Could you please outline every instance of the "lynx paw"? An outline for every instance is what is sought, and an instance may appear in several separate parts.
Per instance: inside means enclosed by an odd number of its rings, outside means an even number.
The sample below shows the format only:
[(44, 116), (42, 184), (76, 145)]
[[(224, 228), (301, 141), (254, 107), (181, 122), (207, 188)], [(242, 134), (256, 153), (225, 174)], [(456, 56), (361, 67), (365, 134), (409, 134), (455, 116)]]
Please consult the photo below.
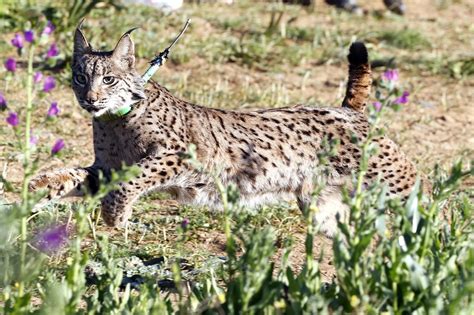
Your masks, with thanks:
[(112, 191), (104, 197), (101, 203), (102, 205), (102, 217), (104, 221), (108, 226), (117, 227), (124, 227), (132, 213), (132, 209), (131, 204), (127, 203), (124, 193), (117, 191)]
[(63, 197), (67, 195), (72, 191), (77, 190), (76, 187), (75, 181), (72, 175), (67, 172), (56, 172), (58, 173), (44, 174), (40, 175), (32, 179), (29, 184), (29, 190), (33, 192), (39, 191), (44, 189), (48, 190), (48, 194), (46, 198), (49, 200), (58, 198)]

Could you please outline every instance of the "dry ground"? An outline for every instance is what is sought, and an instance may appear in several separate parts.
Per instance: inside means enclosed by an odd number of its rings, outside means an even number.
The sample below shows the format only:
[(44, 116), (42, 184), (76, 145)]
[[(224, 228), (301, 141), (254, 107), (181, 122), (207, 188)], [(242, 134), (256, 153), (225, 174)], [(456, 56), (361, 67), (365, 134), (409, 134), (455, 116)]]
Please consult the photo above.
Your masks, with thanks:
[[(473, 11), (474, 5), (471, 1), (453, 1), (442, 8), (433, 0), (406, 0), (408, 11), (404, 18), (376, 13), (383, 8), (382, 1), (360, 1), (370, 12), (365, 17), (355, 17), (345, 13), (340, 13), (320, 3), (312, 12), (289, 6), (283, 18), (284, 23), (296, 16), (296, 20), (287, 26), (299, 30), (307, 28), (314, 31), (314, 38), (284, 39), (286, 51), (270, 42), (261, 45), (261, 36), (251, 35), (256, 31), (262, 32), (268, 24), (271, 7), (263, 4), (253, 5), (248, 3), (232, 7), (205, 5), (201, 7), (187, 6), (180, 12), (158, 19), (162, 33), (153, 33), (153, 25), (143, 25), (143, 36), (138, 32), (135, 38), (138, 46), (152, 45), (161, 48), (180, 26), (185, 16), (193, 17), (192, 31), (176, 47), (176, 57), (155, 75), (155, 79), (169, 88), (173, 93), (202, 104), (225, 108), (251, 108), (307, 103), (317, 105), (338, 106), (342, 100), (346, 76), (345, 51), (352, 38), (367, 40), (372, 57), (383, 58), (394, 57), (401, 74), (401, 81), (411, 92), (410, 102), (400, 111), (389, 114), (385, 119), (388, 134), (400, 144), (407, 155), (413, 158), (420, 169), (429, 174), (436, 163), (446, 168), (458, 158), (472, 159), (474, 144), (474, 81), (472, 75), (456, 75), (451, 68), (460, 60), (469, 60), (472, 68), (474, 45)], [(147, 198), (136, 207), (135, 216), (152, 227), (146, 231), (131, 232), (128, 243), (123, 242), (123, 233), (98, 225), (98, 233), (110, 233), (113, 242), (124, 247), (122, 255), (147, 253), (151, 256), (177, 254), (174, 244), (177, 237), (176, 227), (184, 216), (192, 219), (189, 239), (179, 254), (199, 264), (211, 255), (224, 255), (225, 242), (221, 217), (205, 210), (179, 207), (171, 203)], [(58, 101), (62, 110), (58, 122), (46, 122), (43, 118), (48, 104), (46, 100), (38, 103), (34, 129), (40, 138), (40, 143), (50, 147), (56, 137), (63, 137), (66, 143), (64, 154), (58, 158), (49, 158), (47, 148), (40, 152), (41, 170), (80, 165), (87, 165), (93, 161), (90, 117), (76, 104), (67, 82), (46, 99)], [(298, 211), (292, 206), (273, 212), (268, 208), (256, 221), (257, 227), (265, 223), (275, 225), (281, 240), (291, 235), (296, 241), (291, 259), (296, 267), (303, 261), (304, 243), (304, 227)], [(7, 179), (19, 186), (22, 175), (20, 157), (13, 145), (13, 137), (10, 128), (0, 124), (0, 164)], [(420, 44), (395, 44), (381, 37), (380, 33), (407, 29), (417, 31), (425, 41)], [(244, 38), (241, 49), (245, 50), (247, 45), (260, 45), (254, 50), (248, 50), (250, 56), (260, 54), (257, 62), (249, 63), (232, 48), (216, 49), (228, 38)], [(326, 248), (321, 270), (327, 279), (331, 278), (332, 272), (329, 240), (319, 236), (314, 244), (317, 251)], [(20, 107), (23, 101), (18, 82), (12, 81), (6, 94), (10, 98), (12, 107)], [(105, 37), (111, 43), (103, 28), (87, 28), (96, 43)], [(114, 22), (117, 27), (115, 35), (138, 22), (129, 16), (124, 22)], [(298, 49), (300, 44), (302, 48), (314, 45), (313, 51), (298, 57), (291, 56)], [(91, 25), (103, 26), (110, 22), (105, 17), (91, 19)], [(17, 200), (17, 194), (6, 193), (4, 197), (9, 201)], [(5, 56), (10, 54), (4, 45), (0, 47), (0, 55)], [(169, 32), (165, 32), (167, 21), (175, 21)], [(144, 38), (160, 37), (159, 44)], [(375, 77), (379, 77), (384, 68), (374, 70)], [(144, 70), (146, 59), (140, 59), (140, 69)], [(7, 113), (0, 113), (2, 122)], [(286, 31), (279, 28), (277, 34)], [(3, 36), (7, 41), (9, 34)]]

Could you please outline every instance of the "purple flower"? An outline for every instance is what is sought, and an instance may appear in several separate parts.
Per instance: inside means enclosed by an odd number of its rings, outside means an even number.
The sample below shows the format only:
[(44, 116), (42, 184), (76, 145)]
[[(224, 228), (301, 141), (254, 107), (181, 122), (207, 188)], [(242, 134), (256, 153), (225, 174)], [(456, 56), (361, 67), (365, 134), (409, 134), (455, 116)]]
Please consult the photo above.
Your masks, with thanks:
[(11, 44), (15, 47), (19, 49), (23, 48), (24, 45), (23, 44), (24, 40), (22, 36), (20, 34), (16, 33), (14, 37), (11, 41)]
[(51, 21), (48, 21), (47, 24), (44, 29), (42, 33), (42, 34), (46, 35), (50, 35), (55, 29), (55, 27)]
[(0, 110), (5, 110), (7, 107), (7, 102), (3, 94), (1, 92), (0, 95)]
[(43, 85), (43, 90), (44, 92), (48, 92), (55, 88), (56, 85), (54, 77), (50, 76), (46, 76), (48, 77), (45, 77)]
[(399, 75), (398, 70), (394, 69), (389, 69), (383, 73), (383, 78), (388, 81), (398, 81), (399, 77)]
[(375, 102), (373, 102), (373, 106), (376, 111), (378, 112), (380, 111), (382, 107), (382, 103), (377, 101)]
[(33, 243), (36, 248), (42, 252), (48, 254), (52, 254), (56, 252), (62, 248), (67, 242), (69, 235), (67, 225), (63, 224), (64, 225), (59, 225), (50, 227), (43, 230), (37, 233), (34, 239)]
[(186, 229), (188, 226), (190, 221), (188, 220), (190, 219), (185, 218), (181, 223), (181, 228)]
[(404, 104), (408, 103), (408, 96), (411, 94), (407, 91), (404, 91), (402, 95), (403, 96), (401, 96), (396, 99), (395, 99), (394, 103), (397, 104)]
[(51, 118), (58, 115), (59, 113), (59, 109), (57, 105), (57, 102), (52, 102), (49, 109), (48, 110), (47, 116)]
[(64, 139), (58, 139), (53, 146), (51, 150), (51, 154), (54, 155), (58, 153), (64, 148), (65, 144), (63, 140)]
[(12, 58), (8, 58), (4, 63), (6, 70), (12, 72), (12, 73), (16, 71), (16, 60)]
[(12, 126), (12, 127), (16, 127), (19, 123), (19, 119), (17, 114), (14, 112), (10, 112), (6, 120), (8, 124)]
[(33, 76), (33, 80), (35, 84), (40, 83), (43, 77), (43, 74), (42, 73), (38, 71), (39, 72), (35, 72)]
[(30, 42), (28, 43), (32, 43), (34, 40), (34, 32), (32, 30), (28, 30), (24, 32), (24, 37), (25, 41)]
[(56, 43), (52, 43), (50, 47), (47, 52), (46, 58), (49, 58), (57, 56), (59, 53), (59, 51), (57, 47)]
[(34, 146), (37, 145), (38, 141), (38, 137), (32, 134), (30, 136), (30, 144)]

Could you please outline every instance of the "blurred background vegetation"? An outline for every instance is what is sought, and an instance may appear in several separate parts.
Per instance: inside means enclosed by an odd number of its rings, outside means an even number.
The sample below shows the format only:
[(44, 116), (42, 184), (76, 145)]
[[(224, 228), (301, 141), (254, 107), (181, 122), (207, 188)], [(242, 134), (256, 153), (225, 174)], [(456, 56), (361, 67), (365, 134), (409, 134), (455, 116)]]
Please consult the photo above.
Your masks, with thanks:
[[(308, 7), (282, 4), (278, 1), (239, 1), (227, 6), (192, 1), (176, 12), (165, 13), (151, 6), (137, 5), (125, 0), (86, 1), (72, 0), (60, 1), (4, 0), (0, 5), (0, 25), (6, 32), (34, 27), (46, 20), (52, 21), (57, 28), (58, 41), (66, 53), (66, 59), (70, 54), (72, 32), (82, 19), (88, 17), (85, 28), (88, 32), (97, 49), (111, 49), (117, 37), (127, 28), (138, 26), (142, 29), (134, 35), (139, 45), (138, 56), (150, 59), (173, 35), (188, 16), (196, 20), (187, 38), (186, 49), (178, 49), (173, 55), (174, 63), (188, 63), (195, 55), (212, 63), (233, 62), (265, 70), (286, 66), (296, 66), (309, 61), (320, 63), (338, 61), (345, 56), (345, 48), (355, 38), (376, 45), (381, 54), (376, 54), (374, 59), (383, 59), (375, 65), (414, 67), (420, 70), (449, 75), (457, 79), (474, 74), (472, 51), (459, 51), (454, 54), (432, 53), (442, 44), (433, 39), (446, 40), (431, 33), (431, 29), (421, 28), (410, 20), (390, 14), (381, 4), (368, 1), (362, 3), (366, 11), (362, 17), (327, 9), (323, 0)], [(426, 5), (432, 6), (441, 20), (449, 1), (428, 0)], [(466, 29), (462, 39), (467, 45), (473, 29)], [(407, 2), (411, 10), (416, 10), (416, 3)], [(388, 23), (391, 27), (379, 27), (381, 21)], [(403, 54), (393, 54), (394, 49), (403, 51)], [(455, 33), (464, 31), (454, 29)], [(330, 15), (325, 17), (320, 12)]]

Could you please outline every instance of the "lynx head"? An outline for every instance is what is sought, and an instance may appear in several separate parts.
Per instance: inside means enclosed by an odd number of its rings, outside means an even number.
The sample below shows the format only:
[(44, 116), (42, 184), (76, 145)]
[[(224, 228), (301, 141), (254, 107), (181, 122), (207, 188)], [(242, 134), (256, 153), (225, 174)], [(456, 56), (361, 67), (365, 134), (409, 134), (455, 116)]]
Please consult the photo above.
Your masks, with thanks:
[(136, 102), (145, 98), (144, 87), (144, 83), (135, 68), (134, 44), (130, 38), (130, 34), (134, 29), (127, 32), (121, 37), (113, 51), (109, 51), (103, 52), (94, 50), (86, 39), (81, 29), (81, 24), (76, 28), (74, 39), (74, 46), (72, 68), (72, 87), (80, 106), (95, 116), (99, 117), (106, 113), (112, 113), (124, 106), (131, 105)]

